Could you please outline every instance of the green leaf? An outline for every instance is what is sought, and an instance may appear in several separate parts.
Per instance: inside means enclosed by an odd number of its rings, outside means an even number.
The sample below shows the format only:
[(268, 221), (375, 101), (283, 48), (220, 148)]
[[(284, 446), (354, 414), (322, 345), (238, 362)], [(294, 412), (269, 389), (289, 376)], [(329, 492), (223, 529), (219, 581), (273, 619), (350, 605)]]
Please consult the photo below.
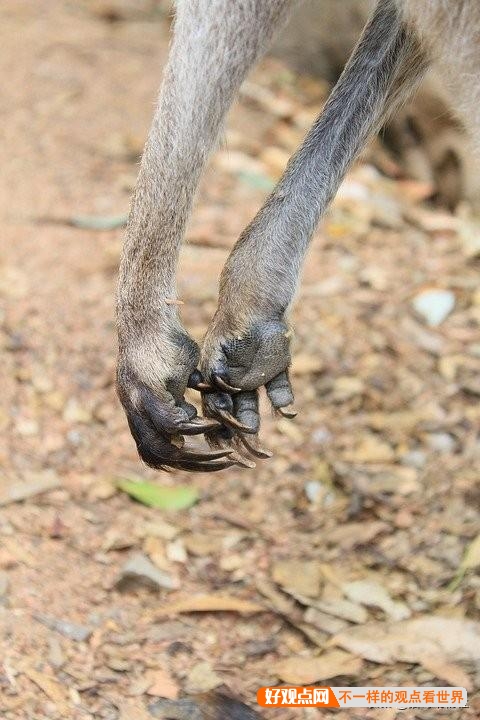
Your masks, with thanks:
[(449, 584), (449, 589), (453, 591), (457, 589), (461, 583), (467, 571), (474, 569), (480, 566), (480, 534), (468, 546), (454, 580)]
[(181, 486), (170, 487), (162, 486), (142, 480), (125, 479), (121, 479), (116, 482), (118, 488), (139, 502), (147, 506), (167, 510), (182, 510), (193, 506), (198, 499), (199, 495), (198, 489), (192, 486)]

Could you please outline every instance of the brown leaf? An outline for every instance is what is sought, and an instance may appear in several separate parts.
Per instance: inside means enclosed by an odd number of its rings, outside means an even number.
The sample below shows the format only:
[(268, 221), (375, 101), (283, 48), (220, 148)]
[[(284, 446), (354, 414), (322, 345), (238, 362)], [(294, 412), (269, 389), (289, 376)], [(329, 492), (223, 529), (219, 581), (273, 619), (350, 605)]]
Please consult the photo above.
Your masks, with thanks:
[(382, 521), (372, 521), (374, 522), (364, 523), (360, 522), (343, 524), (338, 526), (329, 532), (328, 539), (329, 544), (342, 548), (344, 550), (348, 550), (360, 545), (369, 544), (377, 535), (390, 529), (390, 525)]
[(301, 685), (314, 683), (341, 676), (357, 676), (362, 666), (362, 660), (342, 651), (333, 650), (317, 657), (293, 657), (281, 660), (274, 666), (273, 671), (283, 682)]
[(304, 595), (308, 597), (317, 597), (320, 593), (322, 577), (323, 577), (320, 563), (313, 561), (283, 560), (278, 562), (274, 565), (272, 574), (273, 580), (287, 591), (291, 591), (295, 594)]
[(377, 607), (383, 610), (387, 616), (393, 620), (403, 620), (409, 618), (411, 614), (409, 609), (404, 603), (393, 601), (387, 590), (380, 583), (373, 580), (366, 579), (345, 583), (342, 587), (343, 592), (348, 599), (353, 602), (370, 607)]
[(369, 617), (364, 607), (351, 601), (342, 599), (343, 598), (313, 600), (297, 594), (296, 598), (302, 605), (314, 608), (328, 615), (338, 618), (347, 620), (354, 623), (365, 623)]
[(204, 595), (185, 599), (166, 604), (161, 609), (157, 616), (162, 617), (181, 613), (200, 612), (237, 612), (243, 615), (248, 615), (265, 612), (265, 608), (256, 603), (238, 598), (233, 596), (217, 595)]
[(223, 682), (221, 677), (215, 672), (210, 663), (206, 662), (200, 662), (195, 665), (188, 674), (186, 681), (186, 690), (191, 693), (204, 692), (210, 691), (220, 686)]
[(32, 473), (28, 480), (24, 481), (10, 482), (3, 481), (0, 493), (0, 506), (7, 505), (16, 502), (22, 501), (26, 499), (49, 491), (61, 487), (61, 482), (58, 476), (52, 471), (46, 471), (41, 473)]
[(37, 671), (32, 668), (24, 666), (21, 671), (46, 694), (49, 699), (55, 704), (62, 715), (67, 716), (70, 714), (70, 709), (63, 687), (53, 678), (43, 673)]
[(151, 715), (149, 714), (140, 700), (129, 700), (123, 699), (119, 720), (151, 720)]
[(435, 656), (427, 655), (421, 657), (421, 664), (425, 669), (433, 674), (437, 678), (445, 681), (450, 685), (456, 687), (465, 687), (467, 691), (471, 691), (473, 687), (472, 682), (468, 674), (459, 666), (440, 656)]
[(149, 678), (151, 682), (148, 687), (147, 692), (148, 695), (175, 700), (178, 696), (179, 689), (177, 685), (166, 670), (160, 669), (149, 672)]
[(480, 623), (470, 620), (431, 615), (394, 623), (371, 623), (361, 626), (353, 627), (332, 638), (332, 643), (373, 662), (383, 663), (406, 662), (421, 663), (421, 659), (426, 656), (439, 656), (448, 657), (449, 661), (471, 661), (478, 662), (480, 658)]

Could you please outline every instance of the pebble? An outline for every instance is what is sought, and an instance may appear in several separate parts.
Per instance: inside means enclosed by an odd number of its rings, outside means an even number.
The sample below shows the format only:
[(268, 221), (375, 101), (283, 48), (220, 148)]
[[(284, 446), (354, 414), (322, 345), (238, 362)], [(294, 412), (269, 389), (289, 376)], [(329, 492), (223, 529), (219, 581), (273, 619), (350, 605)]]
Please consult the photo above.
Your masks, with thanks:
[(116, 584), (120, 590), (127, 590), (133, 587), (143, 586), (155, 590), (163, 589), (172, 590), (179, 588), (178, 580), (166, 572), (159, 569), (142, 553), (133, 553), (122, 568)]
[(65, 620), (56, 618), (43, 614), (34, 614), (35, 619), (50, 629), (60, 633), (61, 635), (77, 642), (84, 642), (92, 635), (93, 629), (90, 627)]
[(312, 503), (316, 503), (320, 497), (323, 491), (323, 487), (322, 483), (316, 480), (312, 480), (310, 481), (306, 481), (304, 486), (306, 495), (308, 500)]
[(63, 412), (63, 418), (66, 422), (73, 423), (89, 424), (92, 420), (92, 415), (90, 411), (80, 405), (76, 399), (72, 398), (68, 400)]
[(186, 686), (187, 692), (195, 693), (200, 692), (206, 692), (215, 688), (222, 684), (222, 678), (216, 673), (208, 662), (200, 662), (192, 668), (187, 677), (186, 682)]
[(327, 444), (331, 441), (333, 436), (329, 430), (325, 427), (319, 427), (314, 429), (312, 433), (311, 438), (313, 442), (319, 445), (323, 445)]
[(65, 656), (62, 649), (61, 645), (58, 639), (52, 636), (49, 640), (48, 663), (55, 669), (60, 669), (65, 663)]
[(437, 327), (444, 321), (453, 310), (455, 306), (455, 295), (452, 291), (432, 288), (422, 291), (413, 298), (412, 303), (415, 310), (426, 322), (431, 327)]
[(413, 467), (419, 469), (424, 467), (426, 463), (427, 459), (426, 453), (420, 450), (411, 450), (403, 455), (401, 458), (401, 463), (407, 466)]
[(52, 471), (46, 471), (37, 473), (29, 473), (27, 478), (23, 481), (15, 482), (5, 482), (3, 487), (0, 490), (0, 506), (21, 501), (34, 496), (57, 488), (61, 486), (61, 482), (58, 476)]
[(16, 429), (19, 434), (25, 437), (32, 437), (39, 434), (39, 425), (37, 421), (32, 419), (19, 419), (16, 423)]
[(426, 440), (428, 444), (431, 449), (441, 453), (451, 453), (455, 451), (456, 447), (456, 442), (454, 438), (448, 433), (441, 432), (439, 433), (431, 433), (426, 436)]

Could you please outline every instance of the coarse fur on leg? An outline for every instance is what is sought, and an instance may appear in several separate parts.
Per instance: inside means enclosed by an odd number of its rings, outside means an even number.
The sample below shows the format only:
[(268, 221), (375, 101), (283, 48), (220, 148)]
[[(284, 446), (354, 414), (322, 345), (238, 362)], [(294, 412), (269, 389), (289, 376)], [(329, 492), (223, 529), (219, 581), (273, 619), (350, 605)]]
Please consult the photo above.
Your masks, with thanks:
[(403, 0), (398, 0), (400, 10), (405, 21), (413, 27), (423, 46), (427, 49), (441, 76), (452, 99), (452, 105), (469, 132), (477, 158), (480, 152), (480, 4), (475, 0)]
[[(273, 408), (280, 409), (292, 404), (293, 395), (287, 375), (290, 362), (289, 335), (286, 314), (295, 293), (303, 260), (315, 227), (337, 190), (348, 168), (370, 136), (414, 89), (428, 67), (428, 54), (422, 47), (415, 29), (399, 10), (395, 0), (380, 0), (372, 17), (323, 111), (314, 124), (300, 148), (290, 160), (283, 176), (263, 207), (241, 236), (228, 259), (221, 276), (219, 306), (208, 330), (203, 349), (201, 368), (206, 378), (214, 381), (216, 375), (242, 391), (230, 395), (220, 388), (218, 393), (206, 392), (203, 397), (206, 415), (219, 418), (227, 412), (236, 419), (249, 417), (247, 432), (256, 433), (259, 423), (256, 395), (258, 387), (265, 386)], [(214, 430), (210, 435), (213, 444), (223, 444), (216, 442), (218, 433)], [(231, 421), (231, 430), (238, 430)]]
[(175, 283), (178, 255), (200, 175), (221, 129), (225, 115), (248, 69), (267, 48), (274, 32), (286, 17), (292, 0), (204, 0), (178, 0), (170, 54), (158, 103), (144, 152), (129, 219), (120, 270), (117, 306), (119, 353), (117, 380), (118, 392), (141, 457), (152, 467), (173, 467), (191, 470), (219, 470), (234, 463), (228, 451), (201, 453), (183, 446), (183, 435), (202, 433), (216, 424), (197, 418), (195, 408), (183, 401), (187, 383), (199, 387), (199, 373), (193, 373), (198, 363), (199, 349), (182, 326), (177, 309)]

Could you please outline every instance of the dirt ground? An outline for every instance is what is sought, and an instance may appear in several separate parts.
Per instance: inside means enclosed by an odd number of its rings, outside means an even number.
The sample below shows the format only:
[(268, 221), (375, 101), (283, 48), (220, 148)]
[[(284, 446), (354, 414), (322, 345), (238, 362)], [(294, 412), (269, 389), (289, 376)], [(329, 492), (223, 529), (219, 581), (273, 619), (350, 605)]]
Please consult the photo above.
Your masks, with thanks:
[[(295, 359), (292, 373), (299, 413), (294, 422), (265, 415), (261, 437), (275, 455), (252, 470), (233, 469), (216, 475), (157, 474), (139, 462), (113, 387), (115, 348), (113, 296), (123, 229), (99, 230), (98, 225), (126, 213), (168, 43), (168, 20), (152, 3), (116, 3), (117, 15), (105, 3), (21, 0), (1, 7), (2, 159), (0, 282), (1, 405), (0, 410), (0, 715), (7, 720), (73, 719), (144, 720), (149, 717), (180, 717), (177, 704), (161, 715), (162, 700), (208, 691), (230, 691), (254, 708), (257, 688), (278, 683), (375, 686), (458, 685), (469, 688), (469, 710), (444, 712), (449, 717), (474, 718), (480, 716), (480, 490), (480, 317), (479, 262), (465, 209), (452, 216), (425, 203), (432, 189), (397, 175), (395, 165), (376, 147), (354, 168), (314, 240), (293, 316)], [(200, 340), (215, 307), (218, 274), (230, 246), (261, 203), (325, 98), (325, 84), (293, 74), (277, 60), (267, 59), (247, 82), (202, 186), (183, 257), (179, 282), (186, 327)], [(140, 505), (115, 487), (119, 478), (148, 478), (166, 486), (195, 485), (200, 500), (188, 510), (168, 512)], [(264, 718), (434, 718), (441, 710), (321, 710), (264, 710)], [(147, 587), (143, 573), (126, 579), (126, 563), (161, 571)], [(180, 613), (179, 601), (197, 602), (200, 595), (206, 611)], [(89, 216), (92, 229), (74, 228), (79, 216)], [(424, 316), (440, 311), (450, 305), (433, 327)]]

